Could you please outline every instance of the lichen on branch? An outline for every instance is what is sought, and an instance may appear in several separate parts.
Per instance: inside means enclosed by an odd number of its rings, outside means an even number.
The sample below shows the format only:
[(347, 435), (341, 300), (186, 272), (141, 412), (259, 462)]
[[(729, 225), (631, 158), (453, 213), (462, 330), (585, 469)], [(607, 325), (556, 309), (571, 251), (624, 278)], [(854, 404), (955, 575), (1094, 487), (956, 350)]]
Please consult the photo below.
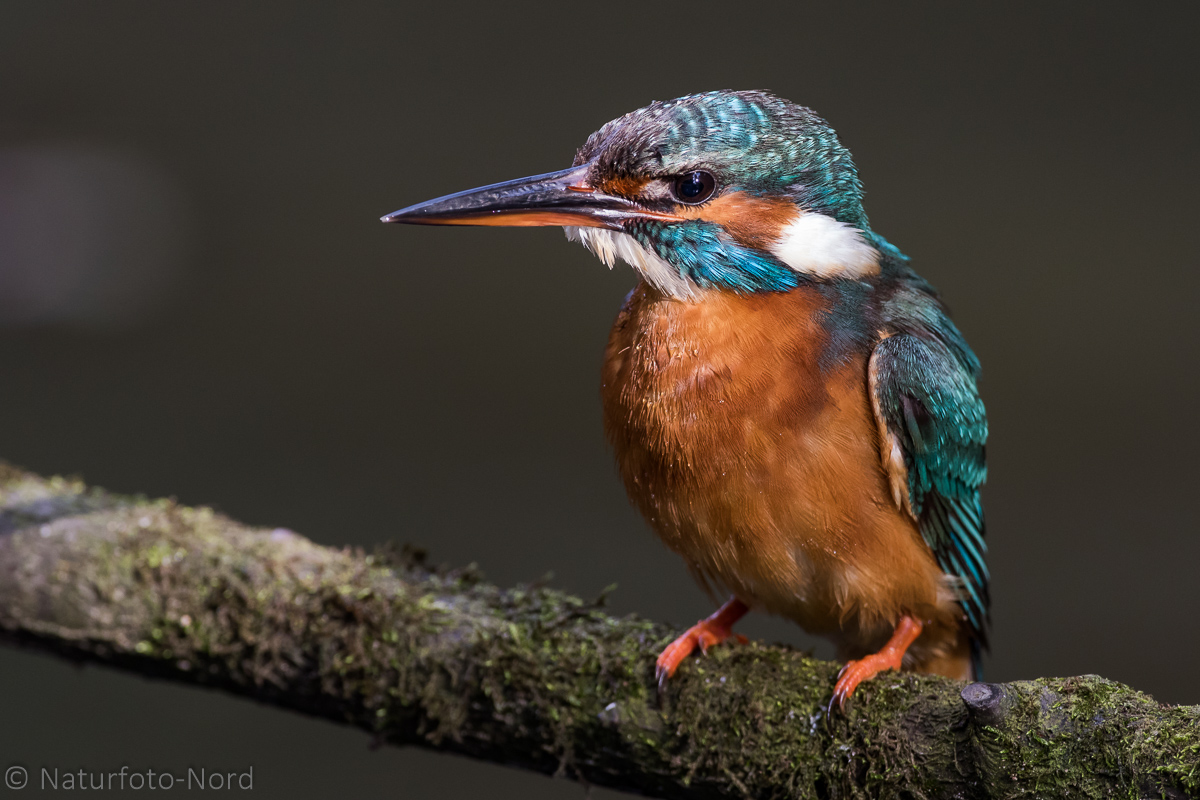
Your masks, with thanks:
[(653, 677), (654, 656), (678, 632), (635, 617), (615, 619), (596, 601), (589, 602), (545, 587), (496, 588), (472, 570), (431, 569), (412, 550), (373, 553), (321, 547), (288, 530), (249, 528), (204, 508), (106, 493), (75, 480), (46, 478), (0, 464), (0, 638), (158, 678), (203, 685), (362, 728), (386, 743), (424, 746), (662, 798), (841, 797), (1200, 797), (1200, 707), (1170, 707), (1119, 684), (1095, 676), (967, 686), (937, 677), (887, 673), (859, 688), (845, 714), (825, 713), (837, 667), (780, 645), (723, 646), (685, 663), (660, 698)]

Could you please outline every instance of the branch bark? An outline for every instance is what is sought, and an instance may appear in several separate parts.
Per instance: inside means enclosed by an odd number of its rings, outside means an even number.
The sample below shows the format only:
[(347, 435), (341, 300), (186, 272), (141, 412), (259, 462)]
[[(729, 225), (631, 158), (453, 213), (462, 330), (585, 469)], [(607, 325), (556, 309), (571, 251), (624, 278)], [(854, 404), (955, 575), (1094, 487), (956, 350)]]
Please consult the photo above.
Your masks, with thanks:
[(46, 478), (0, 464), (0, 639), (163, 679), (207, 686), (366, 729), (386, 743), (429, 747), (657, 797), (672, 798), (809, 797), (1004, 798), (1029, 797), (1200, 797), (1200, 707), (1172, 707), (1098, 676), (965, 686), (942, 678), (889, 673), (859, 688), (846, 715), (824, 715), (837, 666), (776, 645), (723, 646), (684, 665), (660, 699), (653, 680), (654, 655), (678, 632), (638, 618), (613, 619), (596, 603), (542, 587), (496, 588), (470, 570), (431, 570), (409, 553), (373, 554), (321, 547), (288, 530), (251, 529), (203, 508), (110, 494), (72, 479)]

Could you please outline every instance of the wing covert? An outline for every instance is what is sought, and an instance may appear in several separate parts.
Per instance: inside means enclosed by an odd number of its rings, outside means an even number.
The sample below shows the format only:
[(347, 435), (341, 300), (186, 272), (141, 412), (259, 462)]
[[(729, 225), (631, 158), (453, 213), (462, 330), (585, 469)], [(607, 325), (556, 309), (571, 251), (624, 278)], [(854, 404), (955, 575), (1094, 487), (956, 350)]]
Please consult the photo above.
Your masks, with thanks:
[(876, 347), (870, 360), (870, 384), (872, 400), (883, 437), (884, 458), (898, 503), (910, 511), (942, 570), (960, 579), (957, 589), (960, 601), (979, 645), (986, 646), (989, 599), (984, 519), (979, 490), (986, 478), (985, 447), (987, 428), (985, 409), (976, 387), (976, 364), (966, 365), (945, 345), (935, 338), (903, 333), (884, 338)]

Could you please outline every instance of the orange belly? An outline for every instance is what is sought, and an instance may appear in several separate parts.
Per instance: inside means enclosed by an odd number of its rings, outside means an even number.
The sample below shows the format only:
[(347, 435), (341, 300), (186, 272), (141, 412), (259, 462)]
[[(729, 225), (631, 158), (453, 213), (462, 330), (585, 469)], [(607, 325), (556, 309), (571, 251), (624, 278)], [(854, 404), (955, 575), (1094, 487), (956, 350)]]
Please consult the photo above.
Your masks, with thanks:
[(605, 357), (602, 394), (606, 429), (630, 496), (665, 543), (684, 558), (701, 584), (722, 586), (751, 606), (792, 619), (809, 631), (835, 640), (843, 657), (857, 657), (883, 644), (900, 616), (908, 612), (928, 621), (928, 629), (910, 652), (910, 665), (946, 672), (939, 662), (966, 654), (952, 589), (908, 514), (894, 503), (881, 463), (877, 427), (868, 397), (866, 353), (853, 354), (833, 364), (822, 364), (828, 338), (822, 323), (825, 299), (812, 289), (748, 295), (712, 291), (696, 303), (673, 300), (642, 284), (632, 293), (614, 324)]

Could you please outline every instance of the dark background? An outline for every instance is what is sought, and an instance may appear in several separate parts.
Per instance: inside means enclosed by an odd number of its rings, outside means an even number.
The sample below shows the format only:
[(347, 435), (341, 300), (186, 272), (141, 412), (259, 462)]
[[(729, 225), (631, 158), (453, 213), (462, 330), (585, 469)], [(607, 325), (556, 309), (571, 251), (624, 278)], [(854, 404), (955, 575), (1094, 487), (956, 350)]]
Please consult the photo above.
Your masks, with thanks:
[[(627, 503), (601, 435), (597, 372), (609, 325), (634, 276), (624, 265), (612, 273), (554, 229), (418, 229), (379, 225), (379, 215), (441, 193), (563, 167), (594, 128), (650, 101), (713, 88), (764, 88), (815, 108), (839, 130), (864, 175), (870, 218), (942, 291), (984, 364), (983, 390), (991, 421), (988, 507), (994, 606), (992, 680), (1098, 672), (1173, 702), (1200, 702), (1197, 388), (1196, 19), (1155, 6), (1109, 12), (838, 4), (620, 6), (375, 4), (6, 2), (0, 10), (0, 457), (44, 473), (74, 473), (105, 487), (211, 505), (246, 522), (293, 528), (323, 543), (371, 546), (390, 538), (424, 543), (439, 562), (475, 562), (500, 585), (555, 572), (555, 585), (588, 597), (617, 581), (612, 607), (686, 625), (712, 609)], [(367, 735), (245, 702), (6, 649), (0, 652), (0, 766), (255, 769), (255, 792), (269, 796), (582, 796), (577, 785), (413, 750), (367, 750)], [(747, 619), (745, 632), (831, 651), (778, 620)]]

